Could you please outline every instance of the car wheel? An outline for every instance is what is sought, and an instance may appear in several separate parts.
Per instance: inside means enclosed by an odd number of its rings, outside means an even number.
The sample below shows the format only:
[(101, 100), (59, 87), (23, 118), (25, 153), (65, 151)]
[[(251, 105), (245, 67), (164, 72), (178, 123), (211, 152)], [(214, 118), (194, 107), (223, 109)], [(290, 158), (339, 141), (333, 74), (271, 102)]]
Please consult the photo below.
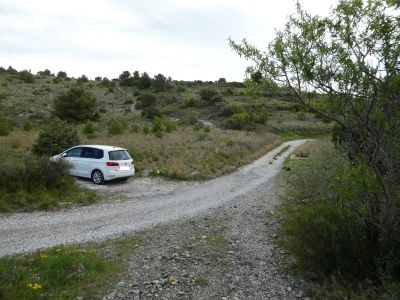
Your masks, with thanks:
[(92, 173), (91, 178), (93, 183), (98, 184), (103, 184), (104, 182), (104, 177), (102, 172), (98, 170), (94, 170)]

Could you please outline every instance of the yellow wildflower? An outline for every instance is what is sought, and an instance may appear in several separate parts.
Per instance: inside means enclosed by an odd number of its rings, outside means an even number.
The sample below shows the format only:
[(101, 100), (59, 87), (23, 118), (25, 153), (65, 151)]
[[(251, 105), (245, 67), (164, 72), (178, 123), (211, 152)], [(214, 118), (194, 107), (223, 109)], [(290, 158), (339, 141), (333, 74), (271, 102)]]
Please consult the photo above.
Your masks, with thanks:
[(37, 289), (41, 289), (42, 287), (42, 285), (37, 283), (36, 282), (32, 288), (32, 289), (36, 290)]
[(32, 288), (33, 286), (32, 282), (31, 284), (30, 282), (29, 285), (28, 283), (26, 287), (28, 288)]
[(48, 255), (46, 254), (40, 254), (40, 258), (45, 259), (49, 258), (48, 257)]
[(60, 248), (55, 250), (57, 251), (55, 252), (59, 252), (63, 250)]

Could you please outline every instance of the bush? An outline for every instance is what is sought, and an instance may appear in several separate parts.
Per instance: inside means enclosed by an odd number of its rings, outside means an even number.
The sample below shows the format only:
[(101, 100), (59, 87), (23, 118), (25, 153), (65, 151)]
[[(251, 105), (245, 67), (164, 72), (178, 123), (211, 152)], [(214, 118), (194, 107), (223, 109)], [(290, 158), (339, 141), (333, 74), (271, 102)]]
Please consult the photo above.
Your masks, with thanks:
[(70, 88), (68, 92), (64, 93), (59, 96), (54, 100), (55, 108), (55, 115), (64, 120), (82, 122), (90, 120), (94, 120), (98, 117), (97, 110), (97, 101), (96, 97), (92, 94), (85, 91), (83, 87), (75, 85)]
[(33, 153), (41, 156), (46, 155), (51, 156), (60, 153), (65, 150), (71, 147), (79, 144), (79, 137), (76, 129), (74, 126), (70, 125), (64, 121), (56, 119), (50, 122), (40, 133), (38, 138), (34, 144), (32, 149)]
[(97, 137), (97, 133), (98, 129), (95, 125), (95, 124), (91, 122), (87, 122), (89, 123), (86, 123), (82, 131), (86, 136), (88, 138), (93, 138)]
[(152, 87), (156, 92), (160, 92), (165, 90), (166, 88), (166, 84), (167, 80), (165, 76), (163, 74), (159, 74), (155, 76), (153, 81), (152, 82)]
[(223, 101), (222, 96), (214, 89), (208, 88), (204, 88), (200, 90), (199, 94), (202, 100), (210, 104), (217, 102), (221, 102)]
[(77, 83), (79, 84), (81, 83), (85, 83), (89, 81), (88, 77), (85, 75), (83, 75), (77, 79)]
[(19, 72), (19, 79), (25, 83), (33, 83), (34, 81), (34, 75), (30, 72), (26, 70), (22, 70), (24, 71)]
[(124, 133), (127, 127), (127, 124), (125, 120), (120, 118), (113, 117), (109, 123), (108, 132), (111, 135), (119, 135)]
[(67, 78), (67, 73), (63, 71), (59, 71), (57, 74), (58, 79), (59, 78), (63, 78), (63, 79)]
[(161, 117), (162, 115), (160, 111), (155, 107), (153, 106), (148, 106), (150, 107), (146, 107), (141, 113), (142, 117), (144, 117), (148, 119), (153, 119), (157, 117)]
[(243, 113), (236, 113), (231, 116), (227, 121), (227, 126), (228, 128), (238, 130), (249, 129), (249, 128), (252, 123), (252, 118), (250, 114), (246, 112), (241, 112)]
[(379, 193), (380, 187), (377, 179), (369, 167), (363, 164), (356, 165), (350, 164), (342, 154), (336, 151), (330, 143), (324, 143), (315, 150), (311, 152), (308, 159), (289, 162), (287, 166), (291, 171), (284, 173), (281, 178), (285, 192), (282, 196), (283, 203), (281, 207), (282, 227), (282, 235), (281, 242), (295, 257), (299, 268), (307, 274), (312, 274), (322, 281), (333, 276), (343, 283), (357, 283), (369, 280), (376, 282), (380, 280), (398, 281), (400, 277), (400, 249), (391, 244), (389, 238), (399, 238), (399, 232), (394, 229), (392, 237), (380, 233), (371, 221), (371, 211), (378, 217), (376, 213), (379, 208), (370, 206), (369, 198)]
[(33, 125), (31, 121), (29, 120), (25, 120), (23, 124), (23, 130), (26, 131), (31, 131), (33, 127)]
[(137, 100), (135, 104), (135, 108), (138, 109), (142, 109), (155, 105), (157, 99), (155, 95), (147, 93), (145, 94), (143, 94), (137, 97)]
[(6, 136), (12, 131), (13, 127), (9, 120), (3, 117), (0, 117), (0, 136)]
[(69, 164), (65, 160), (53, 161), (49, 161), (48, 158), (27, 155), (22, 162), (16, 163), (7, 161), (0, 164), (0, 201), (1, 205), (0, 210), (9, 210), (21, 208), (25, 209), (40, 208), (47, 208), (55, 206), (61, 201), (66, 200), (82, 203), (87, 202), (93, 202), (95, 199), (95, 193), (79, 189), (75, 184), (74, 178), (68, 175)]

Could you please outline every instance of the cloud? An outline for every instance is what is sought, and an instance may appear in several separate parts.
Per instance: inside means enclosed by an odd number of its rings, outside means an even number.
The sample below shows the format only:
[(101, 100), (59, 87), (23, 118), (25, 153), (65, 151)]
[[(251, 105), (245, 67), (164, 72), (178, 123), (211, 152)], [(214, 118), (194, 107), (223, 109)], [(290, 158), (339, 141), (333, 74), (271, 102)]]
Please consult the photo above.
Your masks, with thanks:
[[(187, 0), (141, 1), (115, 0), (55, 1), (39, 0), (35, 1), (15, 0), (0, 4), (0, 65), (6, 66), (11, 65), (17, 69), (30, 68), (34, 71), (50, 68), (54, 72), (64, 69), (69, 74), (75, 76), (85, 74), (91, 77), (99, 76), (116, 77), (123, 70), (135, 70), (146, 71), (152, 75), (159, 73), (178, 79), (195, 80), (193, 79), (214, 80), (224, 76), (229, 80), (242, 80), (246, 63), (230, 50), (227, 41), (228, 36), (240, 41), (244, 37), (260, 47), (264, 47), (273, 37), (275, 28), (283, 25), (288, 14), (294, 11), (294, 1), (290, 0), (272, 1), (250, 0), (246, 1), (232, 0), (213, 0), (191, 1)], [(314, 5), (312, 0), (307, 0), (304, 6), (318, 13), (325, 10), (330, 5)]]

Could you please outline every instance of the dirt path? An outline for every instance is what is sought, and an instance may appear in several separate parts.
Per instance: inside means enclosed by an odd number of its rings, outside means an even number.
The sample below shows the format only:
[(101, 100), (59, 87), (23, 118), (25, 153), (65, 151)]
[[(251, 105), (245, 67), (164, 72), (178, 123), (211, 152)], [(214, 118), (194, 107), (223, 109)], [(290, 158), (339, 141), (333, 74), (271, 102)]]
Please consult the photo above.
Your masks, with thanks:
[(246, 202), (246, 196), (259, 187), (268, 183), (278, 172), (284, 159), (291, 151), (287, 151), (274, 160), (274, 156), (287, 146), (295, 147), (305, 142), (305, 140), (298, 140), (285, 143), (251, 164), (244, 167), (229, 175), (201, 183), (176, 183), (145, 179), (131, 180), (127, 185), (119, 184), (109, 185), (100, 188), (100, 191), (113, 193), (118, 192), (126, 199), (119, 201), (111, 201), (84, 207), (78, 207), (62, 211), (50, 212), (20, 213), (0, 216), (0, 256), (17, 253), (24, 253), (47, 247), (63, 244), (79, 243), (89, 241), (96, 241), (160, 224), (191, 218), (212, 208), (218, 207), (239, 197)]

